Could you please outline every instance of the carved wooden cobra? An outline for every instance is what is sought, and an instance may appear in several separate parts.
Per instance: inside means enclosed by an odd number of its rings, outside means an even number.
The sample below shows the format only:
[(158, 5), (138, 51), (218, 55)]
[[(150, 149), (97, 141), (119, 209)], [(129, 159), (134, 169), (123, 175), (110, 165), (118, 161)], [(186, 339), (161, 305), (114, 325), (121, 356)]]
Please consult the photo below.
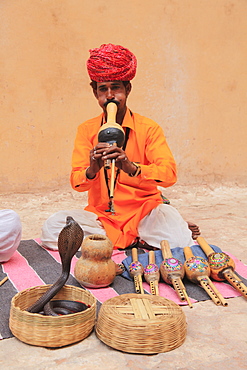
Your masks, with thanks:
[(84, 236), (84, 232), (80, 226), (72, 217), (68, 216), (66, 220), (66, 225), (61, 231), (58, 238), (58, 248), (62, 264), (62, 272), (58, 280), (31, 306), (26, 311), (33, 313), (38, 313), (44, 310), (45, 314), (50, 315), (65, 314), (82, 311), (88, 307), (84, 304), (79, 302), (67, 301), (50, 301), (60, 290), (66, 282), (69, 276), (71, 263), (72, 258), (81, 246)]

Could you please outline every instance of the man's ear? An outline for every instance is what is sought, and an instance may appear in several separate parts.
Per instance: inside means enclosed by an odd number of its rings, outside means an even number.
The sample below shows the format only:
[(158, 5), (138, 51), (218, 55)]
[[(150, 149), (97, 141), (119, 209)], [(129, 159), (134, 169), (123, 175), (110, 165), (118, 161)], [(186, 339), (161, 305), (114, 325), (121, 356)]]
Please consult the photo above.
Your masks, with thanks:
[(129, 82), (126, 86), (126, 96), (128, 96), (131, 91), (132, 87), (131, 82)]
[(96, 99), (98, 99), (97, 89), (94, 89), (93, 87), (93, 93)]
[(91, 81), (90, 86), (92, 87), (93, 93), (96, 98), (97, 99), (98, 99), (97, 88), (97, 82), (93, 81)]

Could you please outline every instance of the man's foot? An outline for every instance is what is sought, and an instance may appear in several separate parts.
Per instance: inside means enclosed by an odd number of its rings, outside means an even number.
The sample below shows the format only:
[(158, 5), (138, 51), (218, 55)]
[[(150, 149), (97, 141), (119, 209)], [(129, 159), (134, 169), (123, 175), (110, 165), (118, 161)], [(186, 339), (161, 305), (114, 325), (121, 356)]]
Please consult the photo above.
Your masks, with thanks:
[(138, 237), (137, 236), (135, 240), (130, 246), (129, 244), (128, 249), (131, 249), (135, 247), (135, 248), (140, 249), (152, 250), (156, 251), (154, 250), (158, 250), (160, 249), (152, 246), (151, 246), (148, 244), (143, 240)]
[(188, 226), (188, 227), (191, 231), (192, 233), (192, 237), (194, 240), (201, 234), (200, 231), (199, 227), (195, 224), (190, 222), (187, 222)]
[(123, 264), (121, 263), (117, 263), (119, 264), (115, 263), (116, 271), (116, 275), (121, 275), (125, 270), (125, 268)]

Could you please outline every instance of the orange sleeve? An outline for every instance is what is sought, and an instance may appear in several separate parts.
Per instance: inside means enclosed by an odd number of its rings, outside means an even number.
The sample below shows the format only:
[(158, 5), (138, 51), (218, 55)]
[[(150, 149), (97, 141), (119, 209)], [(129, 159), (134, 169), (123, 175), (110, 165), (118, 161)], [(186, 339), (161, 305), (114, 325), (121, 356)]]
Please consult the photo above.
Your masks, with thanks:
[(141, 168), (141, 178), (147, 180), (151, 180), (156, 181), (158, 186), (167, 187), (171, 186), (177, 181), (177, 177), (176, 164), (174, 158), (168, 145), (165, 136), (161, 127), (155, 122), (147, 118), (142, 118), (141, 116), (142, 120), (141, 131), (137, 133), (138, 140), (136, 144), (137, 146), (141, 142), (140, 152), (144, 151), (146, 157), (140, 162)]
[(74, 147), (72, 155), (72, 169), (70, 179), (71, 185), (73, 189), (81, 192), (89, 190), (91, 187), (93, 182), (98, 178), (99, 174), (96, 175), (94, 179), (88, 179), (86, 176), (86, 170), (89, 166), (89, 151), (93, 148), (97, 135), (98, 130), (95, 130), (95, 125), (91, 126), (85, 123), (86, 124), (81, 124), (78, 128), (77, 133), (74, 144)]

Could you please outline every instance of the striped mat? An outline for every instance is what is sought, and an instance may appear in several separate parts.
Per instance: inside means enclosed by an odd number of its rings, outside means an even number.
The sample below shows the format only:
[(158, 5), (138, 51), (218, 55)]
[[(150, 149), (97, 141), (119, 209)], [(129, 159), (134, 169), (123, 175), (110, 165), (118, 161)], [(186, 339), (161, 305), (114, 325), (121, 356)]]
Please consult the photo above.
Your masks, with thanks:
[[(34, 240), (22, 240), (19, 247), (8, 263), (0, 264), (0, 281), (7, 275), (8, 279), (0, 288), (0, 339), (5, 339), (13, 336), (8, 325), (11, 300), (14, 295), (20, 291), (37, 285), (52, 284), (57, 280), (61, 273), (61, 266), (59, 252), (46, 249), (40, 246), (38, 239)], [(123, 294), (135, 292), (133, 281), (121, 276), (117, 276), (114, 280), (113, 284), (109, 287), (98, 289), (87, 289), (97, 298), (98, 309), (103, 302), (110, 298)], [(210, 299), (205, 291), (200, 287), (184, 279), (184, 284), (192, 303)], [(181, 305), (188, 304), (180, 302), (173, 288), (166, 284), (161, 282), (159, 285), (159, 291), (160, 295)], [(240, 294), (227, 283), (219, 283), (215, 282), (215, 285), (225, 298), (240, 296)], [(129, 250), (122, 251), (114, 250), (112, 258), (117, 264), (129, 258), (131, 251)], [(81, 287), (73, 275), (74, 267), (76, 262), (80, 256), (80, 251), (72, 258), (71, 271), (70, 276), (66, 284)], [(244, 278), (243, 281), (247, 286), (247, 266), (243, 264), (233, 256), (230, 256), (235, 260), (236, 266), (236, 271)], [(150, 290), (148, 283), (142, 283), (146, 293), (149, 294)], [(141, 254), (146, 252), (140, 249)]]

